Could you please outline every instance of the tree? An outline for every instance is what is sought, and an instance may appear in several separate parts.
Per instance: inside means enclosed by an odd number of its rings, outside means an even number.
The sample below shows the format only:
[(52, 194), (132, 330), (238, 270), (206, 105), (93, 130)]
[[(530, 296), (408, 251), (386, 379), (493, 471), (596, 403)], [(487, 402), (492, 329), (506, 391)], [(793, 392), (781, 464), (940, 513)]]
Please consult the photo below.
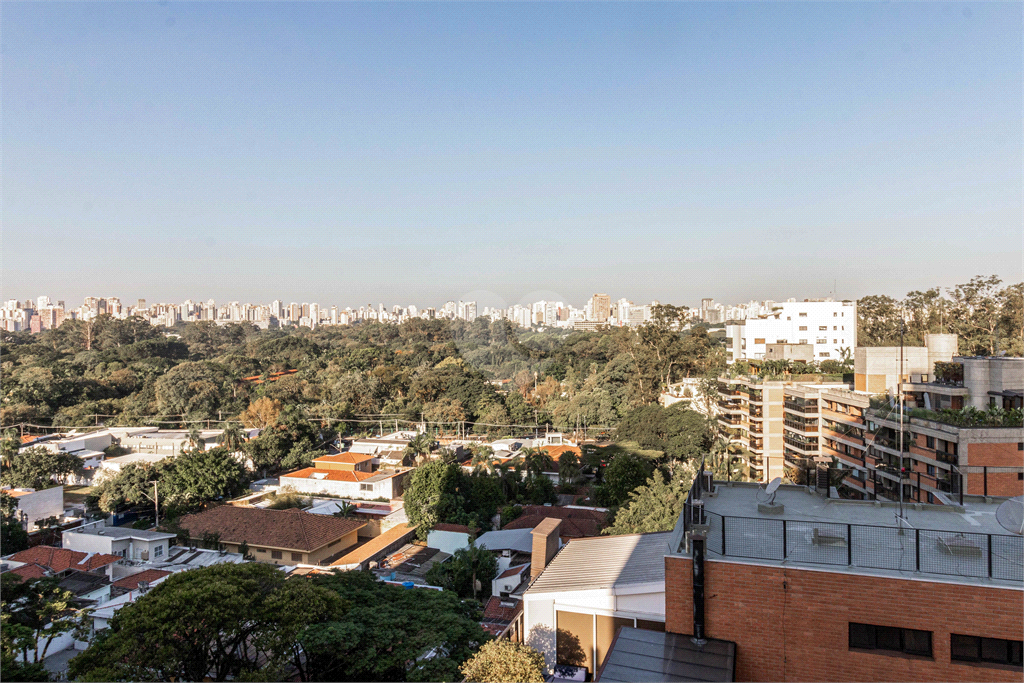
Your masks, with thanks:
[(457, 550), (448, 561), (433, 565), (427, 575), (427, 580), (433, 585), (454, 591), (464, 598), (483, 599), (491, 596), (491, 583), (497, 574), (497, 560), (492, 552), (471, 542), (467, 548)]
[(433, 461), (414, 470), (408, 481), (404, 495), (404, 506), (411, 523), (417, 526), (417, 535), (423, 539), (435, 524), (451, 519), (463, 511), (464, 498), (460, 495), (461, 469), (457, 464)]
[(416, 435), (407, 445), (404, 451), (405, 455), (418, 459), (421, 463), (424, 458), (429, 456), (433, 448), (434, 442), (433, 438), (424, 432)]
[(4, 468), (0, 478), (3, 484), (16, 488), (25, 488), (44, 489), (66, 483), (71, 476), (81, 474), (84, 470), (81, 458), (70, 453), (50, 451), (42, 447), (31, 447), (13, 456), (8, 467)]
[(460, 667), (460, 671), (468, 682), (485, 683), (504, 683), (508, 681), (518, 681), (528, 683), (543, 683), (545, 667), (543, 655), (532, 647), (506, 639), (486, 642), (476, 654)]
[(264, 429), (276, 423), (282, 408), (282, 401), (274, 400), (266, 397), (262, 397), (251, 403), (248, 407), (239, 417), (247, 428), (254, 429)]
[(223, 428), (223, 432), (221, 442), (223, 446), (233, 453), (239, 452), (242, 449), (245, 439), (240, 426), (237, 422), (225, 422)]
[(496, 463), (494, 456), (494, 449), (486, 445), (472, 444), (470, 448), (473, 454), (471, 462), (475, 472), (480, 472), (493, 473)]
[(623, 504), (633, 490), (643, 485), (650, 477), (654, 468), (654, 462), (651, 458), (641, 454), (634, 450), (627, 450), (623, 449), (614, 455), (604, 474), (603, 482), (597, 489), (597, 497), (600, 504), (607, 506), (615, 506)]
[(549, 454), (542, 448), (534, 448), (528, 447), (520, 450), (519, 454), (523, 461), (528, 476), (543, 476), (543, 472), (548, 471), (553, 467), (553, 462)]
[(579, 479), (581, 473), (580, 460), (574, 451), (565, 451), (559, 457), (558, 464), (559, 480), (560, 484), (572, 484)]
[(0, 546), (4, 555), (18, 552), (29, 547), (29, 538), (21, 522), (17, 517), (17, 503), (15, 499), (5, 492), (0, 492), (0, 535)]
[(170, 490), (164, 493), (165, 500), (181, 509), (189, 509), (197, 507), (201, 503), (238, 495), (246, 486), (246, 473), (244, 465), (225, 447), (218, 447), (206, 451), (196, 450), (185, 452), (174, 460), (167, 483)]
[(180, 415), (192, 419), (208, 419), (216, 417), (218, 409), (222, 407), (225, 401), (225, 386), (230, 384), (228, 375), (222, 366), (208, 361), (181, 363), (156, 380), (154, 386), (158, 409), (165, 415)]
[(682, 510), (691, 484), (697, 469), (689, 462), (683, 471), (681, 481), (666, 482), (664, 477), (660, 471), (655, 471), (648, 483), (630, 492), (628, 499), (615, 515), (613, 524), (603, 530), (603, 534), (613, 535), (667, 531), (674, 529)]
[(369, 572), (351, 571), (313, 576), (314, 585), (327, 587), (336, 592), (350, 608), (341, 619), (311, 626), (299, 639), (308, 659), (307, 676), (312, 680), (347, 681), (458, 681), (460, 666), (488, 637), (479, 624), (480, 613), (477, 603), (462, 600), (452, 591), (406, 590), (379, 581)]
[(23, 581), (19, 575), (5, 572), (2, 576), (2, 605), (0, 609), (5, 616), (4, 627), (15, 629), (10, 646), (17, 646), (25, 660), (38, 664), (44, 660), (54, 639), (74, 629), (77, 623), (77, 611), (74, 594), (59, 587), (60, 579), (56, 577), (48, 577)]
[(110, 622), (109, 634), (101, 637), (70, 663), (70, 676), (95, 680), (222, 680), (258, 675), (279, 681), (289, 666), (295, 669), (302, 680), (307, 680), (306, 657), (298, 640), (310, 625), (342, 618), (345, 604), (337, 593), (302, 579), (289, 579), (274, 566), (258, 563), (216, 565), (174, 574), (133, 603), (121, 607)]

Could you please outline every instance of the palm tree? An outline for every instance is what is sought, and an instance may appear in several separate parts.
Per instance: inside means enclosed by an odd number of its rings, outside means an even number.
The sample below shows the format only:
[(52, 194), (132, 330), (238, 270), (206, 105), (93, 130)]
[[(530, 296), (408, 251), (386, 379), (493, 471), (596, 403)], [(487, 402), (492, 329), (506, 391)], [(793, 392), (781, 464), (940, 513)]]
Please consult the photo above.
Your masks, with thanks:
[(190, 449), (196, 450), (201, 449), (206, 445), (201, 435), (201, 431), (198, 426), (193, 426), (188, 429), (187, 435), (187, 439)]
[(406, 455), (416, 456), (417, 462), (422, 462), (421, 458), (424, 459), (431, 454), (433, 443), (433, 439), (425, 433), (420, 433), (409, 442), (404, 451)]
[(579, 459), (574, 451), (566, 451), (561, 454), (558, 462), (559, 482), (562, 484), (572, 484), (579, 478), (581, 469)]
[(527, 447), (520, 450), (523, 464), (528, 474), (532, 476), (539, 476), (545, 471), (549, 470), (552, 464), (552, 459), (544, 449)]
[(230, 452), (236, 452), (240, 450), (245, 439), (240, 426), (238, 422), (225, 422), (222, 438), (222, 445), (226, 447)]
[(485, 471), (488, 473), (493, 473), (495, 468), (494, 451), (490, 446), (482, 445), (476, 445), (472, 447), (473, 453), (473, 457), (471, 463), (475, 471)]
[(357, 510), (357, 506), (347, 501), (343, 501), (339, 503), (338, 510), (332, 515), (341, 518), (349, 518), (353, 516)]

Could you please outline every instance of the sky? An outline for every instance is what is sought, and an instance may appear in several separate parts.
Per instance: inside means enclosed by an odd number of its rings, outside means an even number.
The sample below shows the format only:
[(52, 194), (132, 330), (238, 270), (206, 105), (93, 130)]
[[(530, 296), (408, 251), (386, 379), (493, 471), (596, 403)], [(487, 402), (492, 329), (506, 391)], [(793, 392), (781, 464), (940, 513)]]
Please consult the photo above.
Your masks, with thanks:
[(696, 306), (705, 295), (724, 302), (830, 296), (847, 299), (958, 284), (980, 274), (1023, 280), (1022, 7), (1021, 3), (529, 3), (3, 2), (2, 26), (2, 298), (48, 296), (76, 305), (85, 296), (120, 296), (124, 302), (200, 299), (435, 306), (460, 298), (494, 306), (547, 298), (581, 306), (592, 293)]

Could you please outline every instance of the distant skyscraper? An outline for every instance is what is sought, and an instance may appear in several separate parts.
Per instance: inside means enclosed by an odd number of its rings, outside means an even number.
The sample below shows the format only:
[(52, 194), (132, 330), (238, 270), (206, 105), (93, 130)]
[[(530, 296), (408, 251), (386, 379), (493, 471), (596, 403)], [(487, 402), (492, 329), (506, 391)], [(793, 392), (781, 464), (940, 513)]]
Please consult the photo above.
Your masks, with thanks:
[(594, 320), (600, 323), (606, 322), (610, 316), (611, 302), (609, 295), (605, 294), (594, 294), (591, 300), (592, 315)]

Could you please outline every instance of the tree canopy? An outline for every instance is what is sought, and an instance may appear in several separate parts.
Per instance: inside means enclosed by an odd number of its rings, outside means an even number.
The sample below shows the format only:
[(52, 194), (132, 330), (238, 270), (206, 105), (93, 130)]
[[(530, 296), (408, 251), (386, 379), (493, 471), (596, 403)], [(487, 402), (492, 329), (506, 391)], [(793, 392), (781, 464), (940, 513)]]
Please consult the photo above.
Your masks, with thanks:
[(460, 670), (468, 683), (505, 683), (511, 681), (527, 683), (543, 683), (545, 667), (543, 655), (532, 647), (506, 639), (490, 641), (482, 646), (477, 653), (463, 664)]

